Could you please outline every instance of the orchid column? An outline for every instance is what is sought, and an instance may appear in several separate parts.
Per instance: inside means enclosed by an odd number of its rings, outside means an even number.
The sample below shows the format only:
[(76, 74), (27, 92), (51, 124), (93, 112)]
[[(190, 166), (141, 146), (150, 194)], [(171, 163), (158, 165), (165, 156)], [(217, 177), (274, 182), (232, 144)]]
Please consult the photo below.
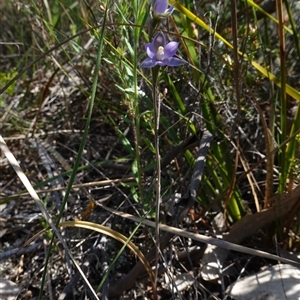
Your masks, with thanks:
[(158, 27), (161, 19), (170, 16), (174, 9), (173, 6), (168, 7), (168, 0), (158, 0), (153, 2), (153, 18), (151, 21), (148, 34), (149, 38), (152, 42), (146, 44), (145, 46), (148, 57), (141, 64), (142, 68), (152, 68), (152, 92), (154, 116), (155, 153), (157, 166), (156, 171), (156, 207), (155, 211), (156, 219), (156, 246), (157, 246), (155, 263), (156, 267), (155, 278), (157, 282), (159, 254), (160, 243), (159, 224), (159, 218), (161, 199), (160, 195), (161, 193), (161, 171), (159, 147), (159, 126), (160, 104), (162, 100), (162, 96), (158, 96), (159, 94), (157, 86), (160, 73), (160, 67), (168, 66), (173, 67), (179, 66), (185, 64), (182, 60), (174, 56), (178, 49), (179, 43), (174, 41), (167, 43), (166, 38), (163, 32), (156, 33)]

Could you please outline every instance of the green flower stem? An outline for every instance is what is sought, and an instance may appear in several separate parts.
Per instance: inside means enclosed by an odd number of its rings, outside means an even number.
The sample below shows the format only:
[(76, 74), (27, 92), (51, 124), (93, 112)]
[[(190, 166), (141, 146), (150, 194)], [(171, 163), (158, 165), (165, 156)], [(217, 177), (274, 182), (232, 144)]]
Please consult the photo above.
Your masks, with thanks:
[(155, 273), (155, 283), (156, 285), (158, 274), (158, 265), (159, 257), (160, 241), (159, 222), (159, 218), (161, 199), (160, 195), (161, 193), (161, 168), (159, 148), (159, 127), (160, 105), (160, 97), (157, 97), (157, 87), (159, 75), (159, 66), (155, 66), (152, 70), (152, 77), (153, 99), (154, 123), (154, 134), (155, 146), (156, 168), (156, 199), (155, 216), (155, 220), (156, 228), (155, 226), (156, 247), (155, 268), (156, 266)]
[(160, 19), (156, 18), (153, 18), (150, 22), (148, 26), (148, 33), (149, 41), (151, 41), (157, 28), (160, 23)]
[[(134, 31), (134, 42), (133, 73), (133, 82), (134, 90), (133, 111), (134, 115), (133, 120), (133, 128), (135, 139), (135, 158), (136, 166), (134, 166), (134, 172), (137, 176), (139, 196), (140, 201), (144, 206), (144, 195), (143, 190), (142, 173), (141, 160), (140, 147), (141, 143), (140, 126), (140, 117), (141, 119), (139, 108), (139, 104), (137, 76), (138, 63), (137, 56), (138, 51), (137, 50), (138, 43), (140, 32), (140, 28), (137, 26)], [(137, 24), (138, 22), (139, 16), (137, 14), (136, 19)], [(138, 8), (138, 2), (135, 2), (135, 7)]]

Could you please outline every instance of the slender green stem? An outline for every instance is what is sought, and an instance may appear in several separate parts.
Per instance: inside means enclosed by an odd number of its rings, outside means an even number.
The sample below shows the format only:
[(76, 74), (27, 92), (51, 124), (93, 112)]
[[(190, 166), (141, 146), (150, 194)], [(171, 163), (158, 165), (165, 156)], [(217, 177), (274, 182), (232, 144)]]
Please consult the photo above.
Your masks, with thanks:
[[(283, 25), (283, 10), (282, 1), (276, 0), (276, 4), (278, 19), (279, 42), (280, 46), (280, 64), (281, 86), (281, 94), (280, 100), (281, 108), (280, 106), (281, 116), (281, 142), (285, 141), (287, 137), (287, 129), (286, 118), (287, 114), (286, 93), (286, 64), (285, 55), (286, 57), (285, 48), (285, 39)], [(288, 176), (288, 160), (291, 158), (286, 156), (286, 145), (282, 146), (281, 169), (281, 178), (279, 182), (279, 192), (285, 192), (286, 184)]]
[(138, 83), (138, 56), (139, 38), (143, 27), (146, 21), (149, 14), (150, 8), (147, 1), (133, 0), (132, 5), (135, 22), (134, 32), (133, 55), (133, 66), (132, 70), (133, 76), (133, 89), (134, 95), (132, 104), (130, 104), (130, 108), (132, 116), (132, 125), (134, 137), (135, 147), (135, 159), (133, 163), (133, 170), (138, 185), (138, 189), (139, 201), (144, 204), (144, 194), (142, 176), (142, 169), (140, 147), (141, 143), (140, 124), (140, 111), (139, 106)]
[[(133, 54), (134, 52), (133, 63), (133, 84), (134, 90), (133, 111), (134, 115), (133, 120), (133, 126), (135, 138), (135, 154), (137, 178), (136, 179), (138, 182), (139, 198), (140, 202), (144, 204), (143, 188), (142, 181), (141, 155), (140, 154), (140, 139), (141, 141), (140, 132), (140, 118), (138, 92), (137, 74), (138, 64), (137, 55), (138, 51), (137, 50), (139, 37), (140, 29), (139, 27), (135, 27), (134, 32), (134, 43), (133, 47), (134, 49)], [(134, 2), (136, 14), (136, 23), (138, 23), (139, 16), (138, 15), (138, 2)]]
[(156, 268), (155, 273), (155, 283), (157, 282), (158, 272), (159, 251), (160, 247), (159, 219), (161, 199), (160, 194), (161, 196), (161, 166), (160, 162), (159, 141), (159, 127), (160, 105), (160, 97), (157, 97), (158, 93), (157, 86), (159, 74), (159, 66), (155, 66), (157, 67), (152, 68), (152, 76), (153, 98), (154, 124), (154, 134), (155, 146), (156, 168), (156, 206), (155, 210), (156, 222), (155, 234), (156, 244), (156, 251), (155, 264)]

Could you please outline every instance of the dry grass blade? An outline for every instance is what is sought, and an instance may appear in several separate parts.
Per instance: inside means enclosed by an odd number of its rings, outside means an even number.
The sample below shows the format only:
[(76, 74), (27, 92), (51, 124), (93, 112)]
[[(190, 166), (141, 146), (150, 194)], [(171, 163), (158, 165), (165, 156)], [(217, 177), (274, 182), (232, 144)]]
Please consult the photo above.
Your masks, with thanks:
[[(273, 192), (273, 182), (274, 154), (274, 150), (273, 133), (272, 135), (273, 130), (271, 122), (270, 121), (270, 126), (268, 127), (266, 119), (262, 110), (257, 100), (253, 96), (253, 100), (255, 104), (255, 106), (260, 116), (260, 118), (265, 138), (266, 163), (266, 187), (264, 203), (264, 207), (265, 209), (271, 207), (272, 204), (271, 199)], [(261, 211), (257, 204), (258, 211)]]
[[(72, 185), (72, 189), (76, 189), (99, 186), (97, 187), (109, 186), (113, 186), (119, 184), (134, 182), (135, 178), (130, 176), (118, 179), (113, 179), (105, 180), (75, 184)], [(10, 200), (18, 198), (21, 196), (25, 196), (29, 195), (29, 192), (23, 192), (18, 194), (3, 198), (0, 198), (0, 204), (6, 202), (10, 201)], [(38, 194), (40, 194), (51, 193), (57, 191), (63, 191), (67, 188), (65, 187), (57, 187), (53, 188), (50, 188), (46, 190), (38, 190), (34, 191)]]
[[(225, 249), (239, 252), (262, 257), (282, 262), (283, 263), (288, 263), (293, 265), (300, 266), (300, 263), (292, 260), (281, 257), (262, 251), (250, 248), (235, 244), (231, 242), (226, 241), (191, 232), (178, 228), (162, 224), (160, 224), (160, 230), (184, 237), (189, 238), (193, 240), (217, 246)], [(151, 221), (142, 219), (138, 217), (111, 209), (101, 204), (98, 204), (104, 209), (114, 214), (123, 217), (121, 218), (129, 219), (136, 222), (142, 223), (145, 225), (155, 228), (155, 223)], [(263, 217), (258, 219), (260, 219), (260, 226), (262, 221)], [(266, 220), (270, 221), (270, 217)], [(251, 224), (252, 222), (255, 220), (251, 220)], [(241, 221), (245, 220), (243, 218)]]
[[(254, 200), (257, 212), (260, 212), (261, 209), (260, 208), (258, 195), (257, 191), (261, 190), (260, 189), (258, 182), (257, 182), (253, 173), (254, 172), (249, 172), (251, 173), (247, 173), (247, 177), (251, 190)], [(243, 153), (241, 148), (238, 149), (238, 150), (241, 163), (245, 172), (250, 169), (250, 167)]]
[(72, 260), (77, 269), (81, 275), (86, 284), (94, 298), (94, 299), (98, 299), (98, 298), (95, 292), (86, 277), (77, 263), (75, 259), (68, 248), (67, 245), (58, 230), (49, 214), (43, 205), (37, 194), (26, 176), (22, 170), (16, 159), (7, 146), (2, 136), (0, 134), (0, 147), (4, 154), (15, 171), (20, 179), (42, 213), (44, 217), (47, 222), (51, 227), (53, 231), (62, 244), (64, 248)]
[(96, 231), (103, 234), (107, 235), (119, 241), (128, 247), (138, 258), (144, 266), (148, 273), (153, 287), (153, 291), (154, 299), (157, 299), (156, 293), (155, 276), (148, 261), (147, 261), (142, 253), (137, 247), (134, 243), (131, 242), (128, 238), (116, 231), (102, 225), (84, 221), (80, 221), (79, 220), (75, 221), (72, 221), (59, 223), (60, 227), (78, 227)]

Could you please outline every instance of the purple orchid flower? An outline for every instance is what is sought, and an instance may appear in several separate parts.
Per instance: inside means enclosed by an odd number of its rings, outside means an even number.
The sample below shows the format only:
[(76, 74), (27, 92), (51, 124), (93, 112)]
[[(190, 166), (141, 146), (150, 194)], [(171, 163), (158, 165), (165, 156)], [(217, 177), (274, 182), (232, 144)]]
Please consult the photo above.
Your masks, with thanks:
[(173, 12), (174, 8), (174, 2), (168, 9), (168, 0), (156, 0), (153, 7), (153, 12), (155, 17), (160, 18), (168, 17)]
[(141, 63), (141, 67), (146, 68), (151, 68), (157, 65), (160, 66), (169, 66), (173, 67), (178, 66), (185, 64), (181, 59), (173, 57), (178, 49), (179, 43), (173, 41), (166, 44), (166, 39), (164, 34), (161, 32), (156, 35), (151, 43), (147, 43), (145, 46), (148, 57)]

